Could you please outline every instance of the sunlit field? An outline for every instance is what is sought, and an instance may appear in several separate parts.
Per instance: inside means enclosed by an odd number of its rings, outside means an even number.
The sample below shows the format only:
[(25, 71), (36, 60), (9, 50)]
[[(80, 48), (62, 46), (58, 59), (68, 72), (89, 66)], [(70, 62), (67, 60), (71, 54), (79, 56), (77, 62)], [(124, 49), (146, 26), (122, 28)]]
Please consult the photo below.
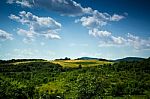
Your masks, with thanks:
[(50, 62), (53, 62), (51, 63), (59, 64), (64, 67), (70, 67), (74, 68), (75, 67), (79, 67), (80, 64), (82, 67), (90, 67), (99, 65), (108, 64), (112, 64), (113, 62), (102, 61), (96, 60), (55, 60)]

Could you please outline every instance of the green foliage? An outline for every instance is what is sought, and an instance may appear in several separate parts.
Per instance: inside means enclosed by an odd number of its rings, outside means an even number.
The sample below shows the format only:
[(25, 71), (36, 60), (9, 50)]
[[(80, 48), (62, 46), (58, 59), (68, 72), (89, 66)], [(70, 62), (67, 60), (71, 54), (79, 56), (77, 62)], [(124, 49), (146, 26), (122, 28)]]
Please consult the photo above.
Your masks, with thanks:
[(107, 64), (89, 67), (83, 67), (81, 66), (87, 64), (80, 63), (75, 63), (79, 65), (75, 68), (64, 68), (58, 64), (51, 63), (46, 61), (38, 62), (40, 61), (29, 62), (16, 64), (8, 63), (1, 63), (0, 66), (0, 99), (55, 99), (64, 98), (83, 99), (102, 99), (100, 98), (112, 99), (116, 98), (119, 99), (122, 97), (124, 97), (128, 99), (133, 98), (133, 99), (137, 99), (138, 96), (144, 98), (142, 99), (150, 98), (150, 58), (142, 61), (124, 62), (120, 62), (112, 64)]
[(77, 90), (78, 97), (82, 99), (83, 98), (90, 99), (96, 97), (100, 97), (104, 96), (105, 91), (106, 83), (99, 78), (98, 79), (97, 75), (93, 74), (95, 75), (91, 74), (82, 74), (78, 76), (77, 79), (77, 83), (76, 81), (77, 85), (77, 88), (78, 92)]

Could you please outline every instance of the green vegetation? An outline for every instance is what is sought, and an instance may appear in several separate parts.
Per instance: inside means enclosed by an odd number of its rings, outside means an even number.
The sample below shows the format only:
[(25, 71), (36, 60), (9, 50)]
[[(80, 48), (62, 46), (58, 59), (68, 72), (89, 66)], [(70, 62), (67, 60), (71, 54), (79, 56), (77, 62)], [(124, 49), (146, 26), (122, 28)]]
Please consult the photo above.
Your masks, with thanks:
[(2, 62), (0, 65), (0, 99), (56, 99), (60, 99), (58, 98), (65, 99), (102, 99), (100, 98), (109, 99), (149, 99), (150, 97), (150, 58), (141, 61), (125, 62), (120, 62), (114, 63), (95, 60), (59, 60), (50, 62), (48, 61), (36, 61), (21, 63), (17, 63), (17, 64), (9, 62)]

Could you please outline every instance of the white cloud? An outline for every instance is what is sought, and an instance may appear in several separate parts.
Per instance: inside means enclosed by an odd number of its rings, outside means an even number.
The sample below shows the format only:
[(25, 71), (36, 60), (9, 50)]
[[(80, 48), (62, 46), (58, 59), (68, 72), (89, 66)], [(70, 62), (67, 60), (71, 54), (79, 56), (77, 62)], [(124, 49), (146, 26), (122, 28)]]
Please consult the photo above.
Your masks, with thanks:
[(94, 28), (106, 25), (108, 23), (105, 21), (100, 19), (95, 16), (90, 16), (86, 17), (83, 17), (80, 19), (75, 20), (75, 23), (81, 22), (84, 27), (90, 28)]
[[(19, 4), (22, 6), (28, 7), (32, 7), (32, 4), (30, 4), (32, 0), (7, 0), (7, 3), (12, 4), (14, 3)], [(34, 1), (35, 0), (33, 0), (33, 1)]]
[(99, 42), (99, 47), (103, 47), (106, 46), (104, 47), (113, 46), (120, 46), (125, 45), (127, 41), (126, 40), (125, 38), (118, 36), (113, 36), (111, 32), (104, 30), (105, 31), (101, 30), (97, 29), (98, 28), (93, 28), (95, 29), (89, 30), (89, 35), (91, 35), (95, 37), (98, 37), (100, 41)]
[(126, 41), (124, 38), (119, 36), (120, 37), (111, 36), (112, 40), (114, 44), (124, 44)]
[(11, 19), (16, 20), (14, 21), (19, 21), (20, 19), (21, 18), (12, 14), (8, 17)]
[(22, 22), (20, 23), (25, 24), (29, 26), (30, 28), (31, 29), (35, 31), (42, 31), (46, 29), (47, 30), (56, 29), (60, 29), (61, 28), (61, 24), (56, 21), (53, 19), (49, 17), (40, 17), (36, 16), (29, 12), (22, 11), (18, 14), (20, 15), (18, 16), (11, 14), (9, 17), (9, 18), (14, 20), (18, 22)]
[(126, 17), (122, 16), (116, 14), (112, 16), (106, 13), (101, 13), (97, 11), (95, 12), (94, 10), (93, 15), (87, 16), (86, 17), (84, 16), (79, 19), (77, 19), (76, 18), (75, 23), (77, 23), (81, 22), (82, 25), (87, 28), (101, 28), (103, 26), (107, 25), (108, 22), (115, 21), (119, 21), (124, 18)]
[(11, 19), (21, 23), (24, 25), (28, 26), (29, 29), (27, 30), (22, 29), (18, 29), (18, 32), (16, 32), (20, 35), (26, 36), (25, 37), (24, 41), (29, 41), (27, 40), (31, 41), (37, 36), (41, 36), (51, 39), (60, 39), (60, 37), (57, 32), (61, 29), (61, 24), (56, 21), (53, 19), (49, 17), (39, 17), (29, 12), (21, 11), (18, 16), (12, 14), (8, 17)]
[(13, 40), (12, 34), (9, 33), (5, 31), (0, 29), (0, 39), (3, 40)]
[(126, 46), (126, 42), (127, 43), (125, 39), (122, 37), (116, 37), (111, 35), (109, 36), (104, 39), (102, 38), (100, 39), (98, 47), (115, 47)]
[(133, 46), (134, 48), (138, 50), (145, 49), (150, 49), (150, 38), (146, 39), (143, 39), (137, 36), (131, 35), (133, 34), (128, 33), (127, 37), (128, 37), (127, 41), (128, 39), (128, 44)]
[(95, 37), (98, 37), (96, 36), (101, 37), (107, 37), (111, 35), (111, 32), (98, 30), (99, 29), (95, 28), (91, 30), (89, 30), (89, 34)]
[(42, 34), (48, 39), (60, 39), (62, 38), (58, 35), (54, 33), (49, 33), (47, 34)]
[(20, 35), (30, 38), (33, 38), (36, 33), (33, 31), (29, 31), (22, 29), (18, 29), (17, 33)]
[(150, 49), (150, 38), (146, 39), (143, 39), (137, 36), (133, 35), (130, 33), (128, 33), (127, 36), (123, 37), (118, 36), (118, 37), (113, 36), (111, 35), (109, 36), (105, 39), (100, 39), (99, 44), (98, 46), (101, 47), (111, 47), (109, 46), (113, 47), (111, 46), (117, 46), (115, 47), (119, 46), (117, 47), (122, 46), (127, 46), (132, 47), (137, 50), (145, 50)]
[(20, 1), (16, 1), (16, 3), (21, 5), (24, 6), (28, 7), (32, 7), (32, 6), (28, 1), (24, 0)]
[(126, 18), (124, 16), (115, 14), (111, 17), (111, 19), (109, 20), (114, 21), (119, 21), (124, 18)]
[(34, 36), (37, 34), (33, 31), (28, 30), (30, 31), (28, 31), (23, 29), (18, 29), (17, 34), (18, 34), (25, 37), (23, 40), (24, 43), (32, 43), (30, 42), (34, 41), (34, 37), (35, 38)]
[(82, 25), (87, 28), (99, 28), (108, 24), (106, 23), (110, 20), (111, 16), (110, 15), (106, 13), (102, 13), (96, 10), (91, 10), (93, 11), (89, 14), (91, 15), (81, 17), (80, 19), (76, 19), (75, 22), (76, 23), (81, 22)]

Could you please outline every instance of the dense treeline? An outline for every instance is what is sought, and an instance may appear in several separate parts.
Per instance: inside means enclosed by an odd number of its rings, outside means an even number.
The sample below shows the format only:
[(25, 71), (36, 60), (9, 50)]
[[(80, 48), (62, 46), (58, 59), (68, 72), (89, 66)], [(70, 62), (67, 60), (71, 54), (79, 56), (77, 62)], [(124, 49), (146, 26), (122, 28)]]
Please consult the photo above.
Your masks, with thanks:
[(85, 67), (83, 68), (80, 64), (78, 68), (62, 68), (62, 66), (48, 62), (32, 62), (16, 64), (0, 64), (0, 98), (3, 99), (34, 99), (38, 98), (47, 99), (69, 98), (82, 99), (98, 99), (110, 97), (120, 97), (132, 98), (133, 95), (138, 95), (139, 98), (141, 94), (145, 99), (150, 98), (150, 58), (141, 61), (125, 62), (120, 62), (112, 64), (106, 64), (93, 67)]
[(10, 63), (19, 62), (32, 61), (47, 61), (43, 59), (12, 59), (10, 60), (0, 60), (1, 65), (3, 63)]

